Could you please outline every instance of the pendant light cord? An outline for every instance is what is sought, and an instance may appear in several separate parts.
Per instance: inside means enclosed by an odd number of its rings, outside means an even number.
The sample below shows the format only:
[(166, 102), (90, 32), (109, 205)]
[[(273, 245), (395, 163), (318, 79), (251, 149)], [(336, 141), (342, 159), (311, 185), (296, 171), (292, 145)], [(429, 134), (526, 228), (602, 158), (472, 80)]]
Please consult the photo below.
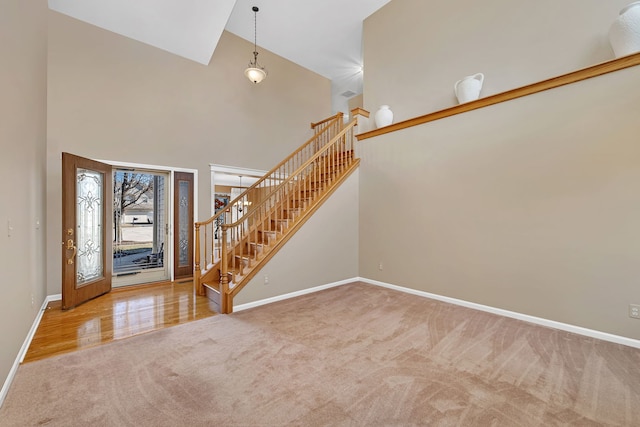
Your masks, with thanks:
[(254, 12), (254, 61), (257, 67), (257, 16), (257, 12), (259, 11), (258, 7), (254, 6), (252, 9)]

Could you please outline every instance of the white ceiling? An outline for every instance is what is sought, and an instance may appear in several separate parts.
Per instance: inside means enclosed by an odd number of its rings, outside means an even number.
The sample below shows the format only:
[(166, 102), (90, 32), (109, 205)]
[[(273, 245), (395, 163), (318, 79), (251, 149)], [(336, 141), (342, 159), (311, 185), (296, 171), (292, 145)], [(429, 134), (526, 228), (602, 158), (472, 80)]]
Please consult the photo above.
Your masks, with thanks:
[[(347, 111), (347, 98), (340, 94), (349, 91), (362, 94), (362, 21), (391, 0), (327, 0), (317, 1), (281, 0), (48, 0), (50, 9), (203, 64), (208, 64), (224, 29), (254, 43), (254, 16), (251, 6), (258, 6), (260, 10), (257, 16), (257, 38), (259, 49), (264, 48), (332, 80), (333, 111)], [(239, 72), (243, 71), (246, 64), (238, 64)], [(251, 58), (251, 52), (247, 52), (247, 63)], [(269, 64), (263, 63), (258, 61), (269, 70)]]

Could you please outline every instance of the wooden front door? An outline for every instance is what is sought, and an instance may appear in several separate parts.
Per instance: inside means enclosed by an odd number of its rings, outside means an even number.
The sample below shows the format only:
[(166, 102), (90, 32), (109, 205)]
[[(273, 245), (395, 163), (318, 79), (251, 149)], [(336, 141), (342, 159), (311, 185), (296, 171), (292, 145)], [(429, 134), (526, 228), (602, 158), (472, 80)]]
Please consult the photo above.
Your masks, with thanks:
[(112, 204), (113, 200), (112, 181), (112, 169), (109, 165), (63, 152), (62, 164), (62, 308), (68, 309), (110, 291), (112, 275)]
[(193, 276), (193, 270), (194, 266), (193, 261), (194, 217), (194, 176), (192, 173), (180, 172), (174, 172), (174, 280)]

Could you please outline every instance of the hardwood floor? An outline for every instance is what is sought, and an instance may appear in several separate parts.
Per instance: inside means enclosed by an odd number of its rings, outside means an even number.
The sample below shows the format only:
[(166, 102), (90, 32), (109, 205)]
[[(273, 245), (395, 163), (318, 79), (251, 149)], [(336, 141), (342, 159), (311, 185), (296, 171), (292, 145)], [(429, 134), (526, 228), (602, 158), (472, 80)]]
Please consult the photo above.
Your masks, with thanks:
[(118, 288), (109, 293), (67, 311), (61, 310), (61, 301), (55, 301), (50, 303), (44, 313), (38, 328), (24, 359), (25, 363), (133, 336), (139, 334), (209, 317), (217, 314), (210, 305), (210, 301), (206, 297), (195, 295), (193, 281)]

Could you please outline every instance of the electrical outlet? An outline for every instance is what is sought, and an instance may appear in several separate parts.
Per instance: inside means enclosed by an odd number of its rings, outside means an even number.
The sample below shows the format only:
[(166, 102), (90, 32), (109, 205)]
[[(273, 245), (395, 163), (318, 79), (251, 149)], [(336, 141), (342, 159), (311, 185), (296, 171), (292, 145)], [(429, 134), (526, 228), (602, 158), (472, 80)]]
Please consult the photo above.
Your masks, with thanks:
[(264, 284), (267, 285), (269, 284), (269, 279), (268, 275), (265, 275), (264, 278)]
[(640, 319), (640, 304), (630, 304), (629, 307), (629, 316), (632, 318)]
[(383, 270), (383, 266), (382, 262), (379, 262), (378, 268), (379, 270)]

